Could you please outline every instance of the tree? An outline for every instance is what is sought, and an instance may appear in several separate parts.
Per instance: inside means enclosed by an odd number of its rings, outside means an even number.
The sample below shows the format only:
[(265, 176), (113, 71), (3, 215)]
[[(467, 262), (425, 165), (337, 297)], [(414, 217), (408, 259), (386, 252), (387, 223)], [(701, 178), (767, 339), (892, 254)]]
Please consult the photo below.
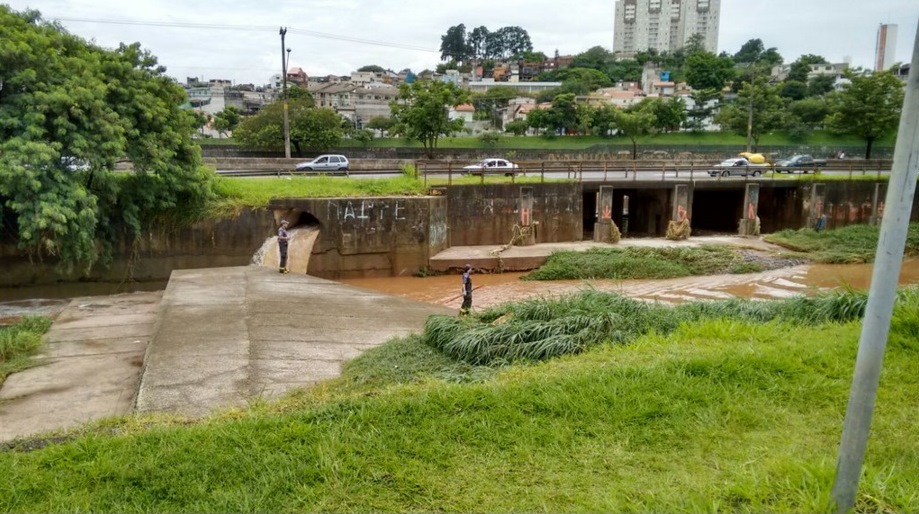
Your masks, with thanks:
[[(750, 136), (752, 140), (752, 150), (757, 152), (760, 139), (762, 135), (783, 127), (786, 123), (784, 107), (785, 103), (778, 93), (778, 86), (761, 82), (756, 84), (744, 83), (735, 101), (723, 107), (721, 111), (716, 117), (716, 122), (739, 135)], [(752, 124), (750, 117), (752, 110)]]
[(755, 38), (757, 39), (751, 39), (742, 45), (739, 51), (733, 56), (733, 60), (737, 63), (753, 63), (759, 61), (765, 49), (762, 39)]
[(502, 57), (512, 57), (517, 58), (521, 57), (524, 53), (533, 51), (533, 45), (527, 31), (519, 26), (509, 26), (498, 29), (497, 33), (501, 39), (503, 48)]
[(808, 88), (806, 83), (794, 80), (786, 80), (781, 84), (780, 91), (780, 96), (793, 100), (801, 100), (807, 96)]
[(788, 107), (788, 111), (790, 115), (804, 125), (807, 129), (812, 130), (821, 128), (826, 118), (830, 114), (831, 109), (827, 100), (823, 98), (809, 97), (798, 101), (792, 102)]
[(633, 160), (637, 158), (637, 143), (639, 138), (654, 133), (655, 116), (649, 110), (647, 105), (644, 101), (626, 111), (617, 111), (615, 122), (616, 127), (619, 133), (627, 137), (632, 143), (633, 150), (632, 155)]
[(512, 133), (516, 136), (521, 136), (525, 135), (528, 128), (528, 124), (526, 120), (513, 120), (515, 121), (508, 122), (505, 126), (505, 131)]
[(368, 129), (375, 130), (379, 131), (380, 137), (383, 137), (384, 133), (389, 131), (395, 124), (395, 120), (389, 117), (381, 116), (377, 116), (370, 119), (366, 126)]
[(650, 112), (655, 116), (655, 130), (662, 132), (671, 132), (678, 131), (682, 125), (687, 119), (686, 106), (685, 102), (680, 98), (676, 97), (666, 100), (658, 98), (651, 101), (649, 106)]
[[(288, 111), (290, 139), (297, 155), (303, 155), (303, 149), (325, 150), (337, 145), (343, 135), (342, 118), (333, 110), (326, 108), (316, 108), (312, 96), (300, 90), (288, 102)], [(242, 145), (257, 148), (275, 149), (284, 146), (283, 119), (283, 100), (278, 100), (265, 107), (257, 114), (242, 121), (235, 131), (234, 135)]]
[(214, 129), (218, 131), (221, 135), (226, 135), (234, 130), (239, 124), (241, 120), (241, 114), (238, 108), (234, 106), (228, 106), (222, 111), (217, 113), (214, 117)]
[(817, 75), (808, 82), (808, 92), (807, 96), (813, 97), (816, 96), (823, 96), (833, 91), (835, 87), (836, 78), (828, 75)]
[(381, 66), (377, 65), (366, 65), (361, 67), (356, 71), (361, 72), (383, 73), (387, 70)]
[(692, 53), (686, 58), (684, 72), (687, 84), (695, 90), (713, 89), (720, 92), (734, 76), (734, 63), (728, 56), (717, 56), (710, 52), (703, 51)]
[(693, 91), (691, 97), (693, 106), (686, 111), (687, 118), (684, 124), (685, 127), (695, 132), (703, 131), (706, 126), (707, 121), (712, 118), (715, 109), (716, 101), (721, 98), (721, 90), (711, 89), (702, 89)]
[[(0, 236), (16, 239), (21, 250), (37, 258), (52, 257), (64, 270), (78, 266), (87, 271), (96, 262), (108, 263), (115, 241), (139, 236), (157, 217), (180, 208), (206, 203), (213, 195), (210, 177), (200, 166), (200, 149), (190, 138), (196, 129), (194, 113), (181, 107), (186, 100), (184, 90), (164, 74), (155, 57), (135, 43), (112, 50), (103, 49), (63, 30), (60, 25), (44, 22), (37, 11), (16, 12), (0, 4), (0, 68)], [(112, 173), (115, 161), (124, 158), (132, 160), (134, 172), (128, 175)], [(78, 161), (88, 166), (73, 166)]]
[(607, 104), (595, 109), (591, 118), (591, 128), (594, 134), (604, 137), (611, 137), (616, 128), (616, 122), (619, 109), (612, 105)]
[(616, 60), (612, 53), (602, 46), (595, 46), (580, 54), (576, 55), (571, 65), (572, 68), (591, 68), (597, 70), (603, 70), (611, 63)]
[(466, 43), (471, 52), (471, 56), (476, 59), (484, 57), (487, 47), (486, 46), (490, 32), (485, 26), (479, 26), (468, 33)]
[(442, 62), (451, 59), (458, 61), (465, 61), (470, 55), (470, 50), (466, 42), (466, 29), (464, 24), (460, 24), (449, 28), (444, 36), (441, 36), (441, 42), (440, 49)]
[(463, 120), (449, 120), (448, 108), (469, 102), (469, 91), (458, 88), (454, 84), (428, 80), (401, 85), (399, 98), (390, 104), (394, 118), (397, 122), (392, 130), (410, 139), (420, 141), (430, 156), (440, 137), (463, 130)]
[(845, 76), (851, 82), (835, 95), (831, 103), (832, 113), (827, 119), (827, 127), (835, 133), (856, 135), (866, 142), (865, 158), (870, 160), (873, 142), (895, 131), (899, 122), (904, 96), (903, 83), (890, 72), (884, 72), (862, 75), (849, 70)]

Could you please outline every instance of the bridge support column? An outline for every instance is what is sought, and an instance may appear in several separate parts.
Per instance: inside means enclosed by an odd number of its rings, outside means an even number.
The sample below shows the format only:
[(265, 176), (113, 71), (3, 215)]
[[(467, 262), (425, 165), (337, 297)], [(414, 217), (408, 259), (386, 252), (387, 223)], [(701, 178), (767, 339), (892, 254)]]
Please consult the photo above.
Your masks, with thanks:
[(532, 219), (533, 217), (534, 195), (532, 187), (520, 187), (519, 212), (520, 217), (519, 222), (519, 233), (515, 233), (515, 239), (514, 244), (521, 246), (531, 246), (536, 244), (538, 223)]
[(672, 212), (667, 231), (666, 238), (672, 240), (685, 240), (689, 238), (691, 234), (691, 220), (690, 185), (677, 185), (674, 189), (674, 193), (672, 197)]
[(744, 203), (744, 216), (739, 222), (738, 234), (742, 236), (758, 236), (760, 233), (760, 219), (758, 215), (758, 208), (760, 184), (747, 184), (746, 187)]
[(612, 219), (613, 199), (613, 192), (614, 188), (610, 186), (601, 186), (600, 189), (598, 207), (599, 219), (594, 225), (594, 241), (597, 242), (614, 244), (619, 242), (621, 235), (619, 229)]
[(813, 228), (817, 230), (821, 230), (825, 228), (826, 223), (825, 212), (825, 207), (826, 185), (821, 183), (814, 183), (811, 187), (810, 197), (805, 209), (807, 212), (807, 220), (804, 228)]
[(880, 226), (882, 220), (885, 203), (882, 199), (886, 197), (886, 185), (878, 183), (875, 186), (872, 203), (872, 213), (869, 219), (869, 224), (873, 226)]

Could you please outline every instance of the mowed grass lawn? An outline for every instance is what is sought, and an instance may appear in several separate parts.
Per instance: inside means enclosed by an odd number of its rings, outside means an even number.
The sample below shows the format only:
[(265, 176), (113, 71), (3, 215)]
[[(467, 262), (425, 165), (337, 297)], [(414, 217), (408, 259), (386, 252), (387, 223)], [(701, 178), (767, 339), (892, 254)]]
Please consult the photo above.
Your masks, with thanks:
[[(72, 441), (29, 452), (13, 450), (0, 452), (0, 509), (4, 512), (92, 511), (97, 512), (387, 511), (826, 512), (860, 331), (858, 322), (806, 325), (777, 321), (759, 323), (728, 318), (683, 323), (665, 336), (651, 331), (626, 344), (600, 344), (579, 355), (507, 366), (483, 367), (456, 362), (414, 338), (389, 343), (351, 362), (342, 377), (272, 404), (258, 403), (248, 410), (230, 412), (194, 425), (141, 418), (102, 423)], [(916, 296), (896, 309), (859, 496), (861, 512), (919, 512), (919, 441), (916, 414), (919, 382), (919, 305)]]

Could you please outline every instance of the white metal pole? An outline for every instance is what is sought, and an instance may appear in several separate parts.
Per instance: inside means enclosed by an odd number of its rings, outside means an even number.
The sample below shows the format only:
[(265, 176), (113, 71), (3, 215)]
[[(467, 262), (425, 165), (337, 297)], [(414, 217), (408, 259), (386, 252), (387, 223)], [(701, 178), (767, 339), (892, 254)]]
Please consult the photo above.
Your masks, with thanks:
[(832, 496), (838, 513), (850, 512), (854, 508), (870, 427), (896, 294), (919, 168), (919, 31), (917, 31), (888, 189), (866, 312), (860, 339), (854, 376), (843, 429)]

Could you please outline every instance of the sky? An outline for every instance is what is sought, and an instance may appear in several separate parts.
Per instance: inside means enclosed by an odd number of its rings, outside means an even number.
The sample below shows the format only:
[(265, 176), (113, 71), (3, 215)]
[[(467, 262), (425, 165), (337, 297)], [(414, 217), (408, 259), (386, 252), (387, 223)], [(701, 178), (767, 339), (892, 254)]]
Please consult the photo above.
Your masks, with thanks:
[[(276, 0), (257, 2), (245, 0), (0, 0), (14, 10), (37, 9), (46, 20), (58, 20), (68, 31), (109, 49), (134, 41), (151, 51), (174, 78), (227, 79), (237, 83), (265, 84), (281, 70), (280, 26), (287, 27), (286, 46), (291, 49), (289, 67), (302, 67), (310, 76), (345, 75), (364, 65), (374, 64), (398, 71), (408, 67), (416, 72), (434, 68), (440, 61), (439, 40), (449, 27), (463, 23), (468, 29), (483, 25), (491, 30), (514, 25), (527, 29), (536, 50), (552, 56), (557, 49), (561, 55), (575, 54), (597, 45), (613, 50), (614, 0), (459, 0), (445, 3), (429, 0)], [(897, 61), (910, 62), (919, 18), (919, 0), (722, 0), (718, 51), (736, 53), (744, 42), (759, 37), (766, 47), (776, 47), (787, 63), (806, 53), (821, 55), (831, 62), (849, 62), (854, 66), (873, 67), (877, 27), (882, 23), (898, 24)]]

